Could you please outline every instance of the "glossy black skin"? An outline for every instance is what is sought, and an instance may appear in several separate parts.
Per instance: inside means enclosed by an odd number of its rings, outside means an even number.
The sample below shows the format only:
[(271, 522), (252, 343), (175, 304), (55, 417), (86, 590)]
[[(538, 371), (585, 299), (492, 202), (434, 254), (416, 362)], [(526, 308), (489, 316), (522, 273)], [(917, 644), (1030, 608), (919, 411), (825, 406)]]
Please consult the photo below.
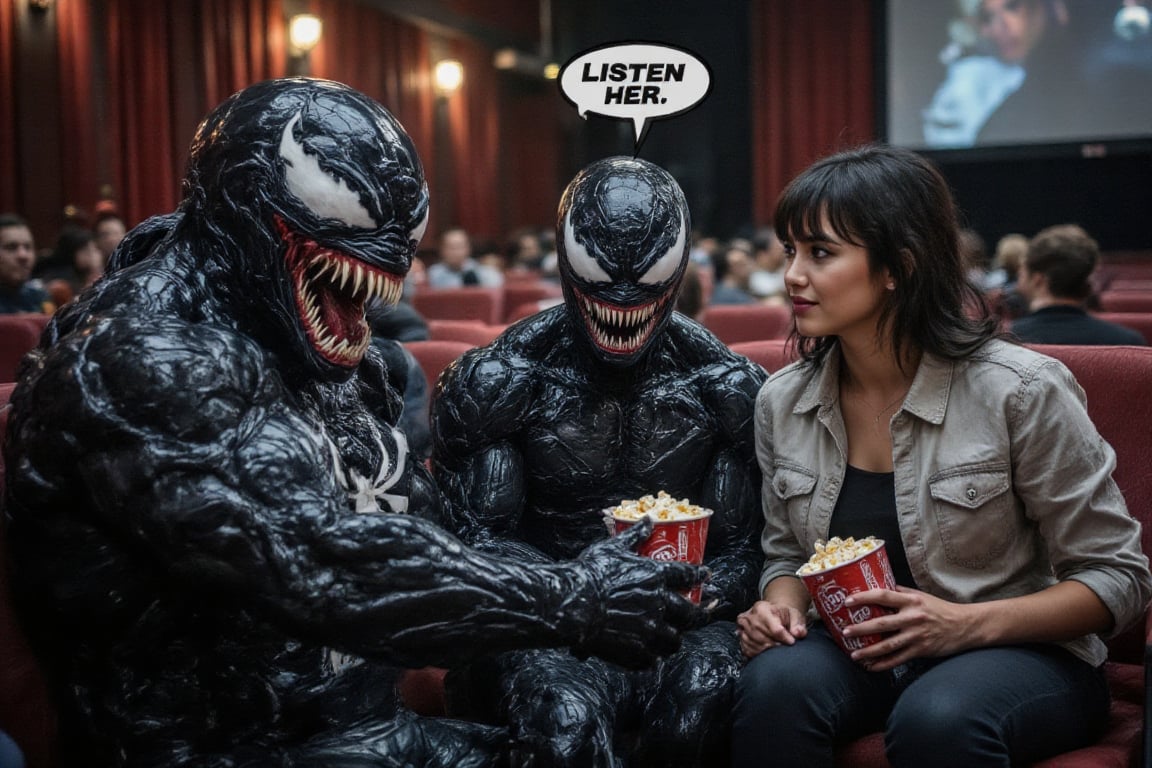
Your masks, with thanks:
[[(559, 766), (654, 765), (725, 765), (731, 686), (742, 664), (731, 618), (754, 600), (760, 561), (759, 477), (753, 446), (753, 405), (764, 371), (729, 350), (700, 325), (670, 310), (649, 342), (640, 352), (613, 358), (595, 344), (574, 301), (572, 273), (564, 269), (567, 302), (515, 324), (489, 346), (469, 352), (444, 375), (433, 405), (433, 471), (446, 496), (449, 526), (477, 548), (543, 564), (567, 561), (589, 544), (607, 537), (602, 509), (661, 489), (714, 510), (704, 562), (711, 572), (701, 603), (712, 606), (711, 623), (686, 635), (684, 648), (651, 670), (633, 673), (595, 659), (581, 662), (558, 650), (503, 653), (448, 674), (450, 710), (463, 716), (509, 724), (516, 742), (544, 760), (516, 755), (517, 764)], [(672, 221), (687, 210), (669, 178), (651, 188), (662, 204), (650, 207), (653, 238), (632, 242), (636, 260), (652, 264), (651, 251), (665, 251), (677, 236)], [(578, 177), (561, 207), (558, 241), (562, 243), (567, 204), (619, 211), (594, 194), (581, 201), (580, 179), (599, 178), (597, 171), (630, 176), (633, 164), (607, 161)], [(614, 238), (611, 216), (594, 228), (575, 232), (599, 238), (602, 252), (627, 253)], [(624, 284), (645, 269), (621, 269), (602, 257), (596, 261)], [(639, 296), (644, 288), (622, 284), (599, 287), (598, 295)], [(650, 289), (647, 298), (678, 287), (683, 266), (665, 284)], [(639, 168), (650, 179), (654, 165)]]
[[(194, 146), (189, 195), (177, 213), (150, 220), (128, 235), (103, 281), (55, 316), (38, 350), (27, 359), (13, 398), (5, 450), (13, 593), (60, 710), (65, 766), (485, 766), (505, 763), (510, 739), (504, 729), (443, 719), (420, 719), (401, 707), (394, 685), (404, 666), (450, 665), (484, 652), (557, 645), (641, 668), (678, 647), (680, 630), (697, 620), (695, 609), (676, 592), (700, 574), (626, 553), (640, 539), (588, 549), (572, 563), (540, 568), (470, 549), (436, 525), (441, 501), (423, 466), (406, 455), (403, 436), (393, 429), (402, 403), (373, 347), (353, 369), (328, 364), (308, 345), (293, 306), (275, 221), (276, 215), (370, 263), (403, 275), (415, 245), (404, 237), (426, 203), (421, 170), (405, 134), (384, 110), (348, 88), (320, 81), (288, 80), (255, 85), (227, 101), (206, 120)], [(338, 221), (313, 222), (276, 176), (276, 146), (285, 123), (306, 104), (323, 104), (303, 137), (361, 124), (363, 133), (341, 144), (338, 155), (365, 173), (365, 205), (380, 224), (374, 237), (341, 229)], [(358, 513), (344, 475), (373, 476), (402, 464), (377, 513)], [(248, 153), (249, 176), (234, 165)], [(396, 502), (411, 514), (390, 514)]]

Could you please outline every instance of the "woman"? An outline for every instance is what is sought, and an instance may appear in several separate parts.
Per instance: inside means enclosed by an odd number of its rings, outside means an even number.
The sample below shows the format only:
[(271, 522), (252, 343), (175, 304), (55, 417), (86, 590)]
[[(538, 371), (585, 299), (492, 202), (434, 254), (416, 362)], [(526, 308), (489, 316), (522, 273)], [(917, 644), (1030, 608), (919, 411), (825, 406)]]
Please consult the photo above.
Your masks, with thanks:
[[(1107, 720), (1109, 698), (1101, 666), (1107, 651), (1099, 636), (1119, 632), (1138, 617), (1152, 594), (1152, 578), (1139, 544), (1139, 531), (1111, 477), (1115, 457), (1088, 419), (1081, 391), (1066, 368), (1055, 360), (995, 338), (996, 321), (967, 310), (978, 298), (963, 272), (954, 204), (945, 181), (928, 162), (911, 152), (875, 145), (824, 158), (795, 179), (780, 197), (775, 224), (787, 251), (786, 283), (794, 308), (802, 360), (770, 377), (759, 394), (756, 419), (758, 457), (764, 478), (763, 598), (739, 618), (741, 645), (749, 661), (740, 680), (733, 730), (735, 765), (832, 766), (834, 744), (882, 728), (892, 765), (987, 766), (1029, 762), (1086, 744), (1098, 737)], [(848, 628), (849, 635), (884, 634), (883, 641), (847, 655), (819, 622), (808, 624), (809, 594), (795, 575), (818, 541), (834, 535), (884, 538), (899, 588), (859, 593), (853, 604), (881, 606), (895, 612)]]

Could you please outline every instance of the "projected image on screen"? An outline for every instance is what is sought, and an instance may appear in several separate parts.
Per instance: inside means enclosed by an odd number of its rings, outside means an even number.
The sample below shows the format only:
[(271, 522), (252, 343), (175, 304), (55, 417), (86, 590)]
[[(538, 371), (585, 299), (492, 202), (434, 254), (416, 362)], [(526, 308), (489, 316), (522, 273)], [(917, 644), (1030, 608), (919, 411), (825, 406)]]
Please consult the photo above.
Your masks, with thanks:
[(1152, 0), (889, 0), (887, 16), (887, 110), (889, 142), (917, 148), (938, 149), (1096, 141), (1152, 137)]

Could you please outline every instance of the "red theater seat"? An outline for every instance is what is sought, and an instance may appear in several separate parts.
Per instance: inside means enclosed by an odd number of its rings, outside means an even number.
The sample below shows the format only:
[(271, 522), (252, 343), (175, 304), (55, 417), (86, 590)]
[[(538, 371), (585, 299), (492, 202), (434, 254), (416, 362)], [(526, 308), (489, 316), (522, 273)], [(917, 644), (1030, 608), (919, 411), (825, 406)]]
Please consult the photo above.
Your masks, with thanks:
[(41, 334), (50, 319), (50, 315), (27, 313), (29, 314), (8, 314), (0, 315), (0, 382), (15, 382), (17, 368), (23, 356), (37, 345)]
[(507, 322), (511, 324), (523, 319), (531, 316), (543, 310), (563, 303), (563, 298), (547, 298), (522, 304), (512, 310), (507, 317)]
[(469, 343), (475, 346), (484, 346), (490, 343), (504, 330), (505, 326), (501, 325), (497, 326), (470, 320), (444, 320), (431, 319), (427, 320), (429, 329), (430, 341), (460, 341)]
[(772, 339), (737, 343), (728, 345), (731, 350), (748, 358), (762, 367), (769, 373), (773, 373), (783, 367), (797, 359), (795, 350), (790, 343), (783, 339)]
[(789, 307), (781, 305), (756, 303), (735, 305), (708, 305), (703, 311), (700, 318), (701, 323), (723, 342), (729, 345), (742, 342), (771, 339), (782, 339), (787, 337), (792, 327), (792, 313)]
[(1143, 335), (1148, 344), (1152, 344), (1152, 312), (1100, 312), (1094, 314), (1097, 318), (1135, 330)]
[(1099, 293), (1099, 300), (1100, 310), (1104, 312), (1131, 313), (1147, 313), (1152, 312), (1152, 291), (1128, 290), (1107, 290)]
[(413, 354), (420, 365), (430, 385), (434, 390), (441, 374), (444, 370), (463, 354), (477, 345), (466, 342), (442, 340), (404, 342), (404, 346)]
[(552, 299), (562, 299), (563, 295), (561, 285), (542, 281), (523, 283), (505, 283), (504, 292), (505, 322), (511, 322), (521, 317), (513, 317), (521, 307), (530, 304)]
[(494, 325), (502, 324), (504, 320), (504, 311), (503, 288), (473, 287), (462, 288), (422, 289), (416, 292), (413, 297), (413, 306), (425, 319), (475, 320)]

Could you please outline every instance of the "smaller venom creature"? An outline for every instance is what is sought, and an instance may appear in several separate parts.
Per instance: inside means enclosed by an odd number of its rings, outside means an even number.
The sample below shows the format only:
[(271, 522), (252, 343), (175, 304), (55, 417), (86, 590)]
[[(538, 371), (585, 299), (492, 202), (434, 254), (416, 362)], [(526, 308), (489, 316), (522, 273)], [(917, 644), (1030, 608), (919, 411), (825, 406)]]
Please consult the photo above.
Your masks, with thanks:
[(397, 424), (401, 403), (365, 323), (366, 301), (395, 302), (427, 218), (428, 196), (421, 166), (408, 135), (383, 107), (342, 84), (292, 78), (253, 85), (231, 97), (204, 119), (193, 142), (184, 200), (178, 212), (143, 223), (122, 244), (105, 279), (56, 316), (40, 348), (27, 360), (14, 395), (7, 444), (9, 535), (16, 600), (59, 702), (66, 765), (177, 766), (488, 766), (503, 760), (510, 740), (503, 729), (444, 719), (419, 719), (400, 705), (395, 686), (401, 666), (445, 665), (486, 652), (555, 645), (641, 667), (674, 650), (699, 611), (677, 592), (700, 577), (697, 568), (652, 562), (627, 551), (643, 532), (618, 546), (593, 546), (571, 562), (542, 567), (471, 550), (428, 519), (439, 517), (440, 499), (421, 462), (412, 460)]
[(471, 351), (446, 375), (434, 404), (434, 471), (449, 503), (450, 526), (476, 547), (540, 564), (562, 563), (607, 534), (600, 510), (660, 489), (714, 509), (705, 561), (711, 572), (702, 600), (719, 620), (686, 634), (683, 649), (652, 670), (629, 672), (597, 660), (580, 661), (558, 650), (503, 653), (448, 674), (450, 705), (459, 715), (510, 723), (515, 739), (547, 755), (548, 766), (616, 765), (623, 760), (658, 766), (724, 763), (731, 687), (742, 663), (731, 618), (754, 598), (759, 565), (759, 475), (754, 456), (752, 419), (755, 396), (765, 377), (762, 369), (730, 351), (704, 328), (672, 310), (688, 259), (689, 211), (679, 186), (665, 170), (642, 160), (611, 158), (588, 165), (569, 185), (558, 208), (557, 239), (565, 303), (513, 326), (488, 347)]

